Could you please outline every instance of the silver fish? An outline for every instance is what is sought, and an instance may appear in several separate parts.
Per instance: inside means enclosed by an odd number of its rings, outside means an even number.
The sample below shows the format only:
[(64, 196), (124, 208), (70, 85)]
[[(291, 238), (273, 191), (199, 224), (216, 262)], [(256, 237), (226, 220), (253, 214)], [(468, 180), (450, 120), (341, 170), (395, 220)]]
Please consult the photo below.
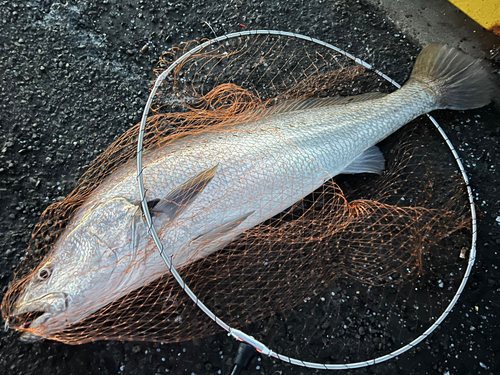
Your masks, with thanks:
[[(402, 88), (390, 94), (368, 94), (350, 98), (305, 99), (296, 103), (283, 104), (269, 110), (254, 120), (230, 127), (222, 132), (207, 132), (186, 136), (162, 148), (151, 150), (144, 158), (144, 179), (155, 227), (175, 267), (179, 268), (216, 251), (245, 231), (286, 209), (336, 175), (343, 173), (381, 173), (384, 167), (384, 159), (376, 144), (418, 116), (436, 109), (468, 109), (481, 107), (489, 103), (493, 95), (493, 87), (486, 67), (480, 62), (451, 47), (439, 45), (429, 45), (419, 55), (410, 79)], [(87, 200), (78, 210), (67, 228), (25, 286), (10, 312), (9, 319), (31, 312), (33, 319), (20, 328), (23, 340), (32, 341), (49, 336), (80, 321), (111, 302), (165, 274), (168, 270), (148, 234), (139, 205), (135, 163), (129, 162), (113, 173)]]

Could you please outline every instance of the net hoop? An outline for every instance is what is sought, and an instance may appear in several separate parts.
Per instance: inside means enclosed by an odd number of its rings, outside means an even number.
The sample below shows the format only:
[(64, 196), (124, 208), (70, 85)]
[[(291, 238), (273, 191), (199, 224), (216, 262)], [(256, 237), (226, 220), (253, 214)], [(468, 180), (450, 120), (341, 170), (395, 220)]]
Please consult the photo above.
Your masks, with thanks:
[(469, 180), (463, 165), (454, 147), (444, 131), (435, 119), (428, 114), (426, 115), (440, 133), (451, 152), (457, 164), (465, 184), (469, 201), (471, 216), (472, 236), (467, 269), (456, 293), (444, 311), (426, 331), (409, 343), (390, 353), (370, 360), (350, 363), (336, 364), (327, 364), (315, 362), (309, 362), (283, 355), (273, 351), (261, 342), (239, 330), (232, 328), (213, 313), (196, 295), (185, 282), (172, 264), (172, 260), (166, 255), (163, 246), (153, 225), (151, 216), (147, 205), (146, 192), (144, 187), (142, 170), (143, 140), (147, 118), (155, 95), (162, 82), (172, 70), (193, 54), (211, 45), (229, 39), (252, 35), (269, 35), (294, 38), (317, 44), (330, 49), (348, 58), (370, 70), (396, 87), (402, 87), (398, 83), (366, 62), (339, 48), (314, 38), (295, 33), (272, 30), (249, 30), (229, 34), (209, 40), (195, 47), (180, 57), (158, 76), (151, 91), (142, 115), (137, 144), (137, 177), (142, 210), (147, 224), (148, 230), (169, 270), (184, 291), (205, 314), (237, 340), (250, 344), (261, 354), (295, 365), (315, 369), (340, 370), (360, 368), (380, 363), (394, 358), (413, 348), (430, 335), (443, 321), (452, 310), (465, 287), (476, 258), (477, 224), (473, 195)]

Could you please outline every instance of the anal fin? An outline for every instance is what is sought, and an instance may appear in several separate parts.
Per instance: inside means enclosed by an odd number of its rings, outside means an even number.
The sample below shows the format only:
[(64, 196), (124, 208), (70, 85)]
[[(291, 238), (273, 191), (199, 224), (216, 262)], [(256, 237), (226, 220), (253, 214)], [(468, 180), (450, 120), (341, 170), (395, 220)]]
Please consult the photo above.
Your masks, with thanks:
[(345, 174), (372, 173), (381, 174), (385, 167), (385, 159), (380, 149), (376, 146), (372, 146), (366, 150), (360, 155), (348, 166), (340, 173)]

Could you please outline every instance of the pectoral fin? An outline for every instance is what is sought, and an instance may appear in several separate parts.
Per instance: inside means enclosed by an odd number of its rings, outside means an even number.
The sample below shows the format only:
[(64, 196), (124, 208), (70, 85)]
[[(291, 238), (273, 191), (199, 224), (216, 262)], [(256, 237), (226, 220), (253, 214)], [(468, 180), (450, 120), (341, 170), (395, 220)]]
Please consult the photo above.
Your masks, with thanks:
[(148, 202), (148, 206), (152, 213), (165, 215), (172, 221), (180, 215), (195, 199), (204, 189), (213, 178), (219, 165), (213, 167), (198, 174), (170, 192), (166, 197), (158, 200), (156, 199)]
[(161, 200), (158, 198), (156, 199), (152, 199), (154, 200), (147, 201), (147, 206), (149, 210), (149, 212), (152, 212), (155, 207)]
[(372, 146), (366, 150), (359, 156), (347, 167), (340, 173), (343, 174), (371, 173), (381, 174), (384, 169), (385, 165), (385, 160), (380, 150), (377, 146)]
[(256, 211), (251, 211), (237, 218), (229, 220), (218, 227), (210, 231), (195, 238), (193, 241), (200, 242), (209, 243), (225, 235), (238, 226), (244, 221), (251, 215)]

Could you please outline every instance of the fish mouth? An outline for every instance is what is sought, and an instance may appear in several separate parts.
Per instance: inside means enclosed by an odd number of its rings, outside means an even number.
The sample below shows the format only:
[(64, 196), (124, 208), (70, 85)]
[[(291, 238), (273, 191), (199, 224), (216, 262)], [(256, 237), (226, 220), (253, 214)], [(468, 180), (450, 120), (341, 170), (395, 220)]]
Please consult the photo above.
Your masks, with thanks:
[(38, 331), (43, 332), (43, 330), (37, 328), (54, 316), (66, 310), (71, 300), (71, 298), (65, 293), (50, 293), (38, 299), (27, 302), (22, 301), (15, 307), (12, 313), (8, 318), (5, 324), (6, 328), (13, 328), (22, 332), (21, 337), (21, 341), (32, 342), (43, 338), (34, 333)]
[(47, 313), (44, 311), (30, 311), (13, 316), (9, 318), (8, 325), (16, 328), (25, 329), (29, 329), (34, 322), (42, 316)]

